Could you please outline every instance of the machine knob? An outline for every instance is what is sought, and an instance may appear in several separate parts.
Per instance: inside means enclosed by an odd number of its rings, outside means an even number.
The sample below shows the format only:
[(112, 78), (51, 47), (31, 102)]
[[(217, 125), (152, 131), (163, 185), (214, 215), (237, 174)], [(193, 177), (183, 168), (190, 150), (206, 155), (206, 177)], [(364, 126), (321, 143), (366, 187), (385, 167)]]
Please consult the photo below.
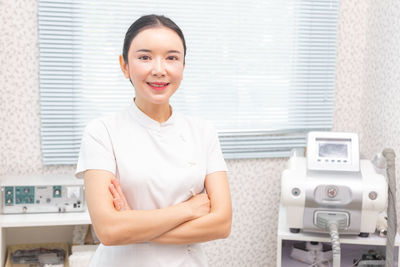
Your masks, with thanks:
[(292, 191), (292, 195), (296, 197), (300, 195), (301, 191), (300, 189), (296, 187), (297, 188), (293, 188)]
[(368, 196), (370, 196), (368, 197), (372, 200), (375, 200), (377, 197), (377, 193), (375, 191), (371, 191)]
[(338, 190), (336, 187), (332, 186), (330, 186), (329, 188), (328, 186), (327, 193), (328, 197), (331, 198), (335, 198), (337, 194)]
[(56, 189), (55, 191), (55, 195), (58, 195), (56, 196), (60, 195), (60, 190)]
[(11, 203), (11, 199), (7, 199), (7, 203), (10, 204)]
[(22, 208), (24, 213), (25, 212), (27, 211), (27, 207), (25, 206)]
[(9, 189), (7, 192), (7, 195), (11, 195), (12, 193), (11, 189), (10, 191)]

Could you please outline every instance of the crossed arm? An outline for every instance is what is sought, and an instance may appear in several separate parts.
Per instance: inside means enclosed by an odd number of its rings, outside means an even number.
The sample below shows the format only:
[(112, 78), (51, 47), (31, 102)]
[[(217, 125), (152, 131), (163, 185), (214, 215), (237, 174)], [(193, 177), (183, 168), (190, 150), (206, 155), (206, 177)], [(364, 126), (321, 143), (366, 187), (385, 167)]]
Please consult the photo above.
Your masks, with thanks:
[[(89, 170), (85, 172), (85, 183), (86, 199), (93, 226), (100, 241), (105, 245), (121, 245), (140, 242), (149, 242), (175, 244), (186, 244), (207, 241), (227, 237), (230, 233), (232, 214), (229, 186), (225, 172), (217, 172), (207, 175), (205, 179), (205, 187), (208, 193), (196, 195), (186, 201), (163, 209), (147, 210), (132, 210), (127, 203), (120, 187), (112, 173), (101, 170)], [(120, 208), (117, 203), (121, 204)]]

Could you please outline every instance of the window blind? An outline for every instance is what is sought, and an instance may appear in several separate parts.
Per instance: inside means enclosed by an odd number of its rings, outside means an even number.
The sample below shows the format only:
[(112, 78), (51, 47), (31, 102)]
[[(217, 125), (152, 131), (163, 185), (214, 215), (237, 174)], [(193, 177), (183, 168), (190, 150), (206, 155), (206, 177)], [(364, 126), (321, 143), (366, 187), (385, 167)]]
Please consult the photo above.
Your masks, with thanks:
[(121, 73), (118, 58), (122, 51), (123, 40), (126, 31), (133, 21), (145, 14), (160, 14), (171, 18), (180, 26), (185, 36), (188, 48), (183, 83), (170, 101), (175, 110), (212, 121), (218, 130), (225, 158), (287, 157), (293, 147), (305, 147), (305, 134), (311, 130), (328, 130), (332, 128), (333, 106), (333, 94), (335, 75), (338, 0), (273, 0), (265, 1), (244, 0), (226, 1), (196, 0), (192, 1), (176, 0), (167, 1), (123, 0), (108, 1), (102, 0), (39, 0), (40, 95), (42, 155), (45, 164), (76, 164), (82, 132), (89, 119), (120, 110), (129, 104), (134, 96), (134, 89)]

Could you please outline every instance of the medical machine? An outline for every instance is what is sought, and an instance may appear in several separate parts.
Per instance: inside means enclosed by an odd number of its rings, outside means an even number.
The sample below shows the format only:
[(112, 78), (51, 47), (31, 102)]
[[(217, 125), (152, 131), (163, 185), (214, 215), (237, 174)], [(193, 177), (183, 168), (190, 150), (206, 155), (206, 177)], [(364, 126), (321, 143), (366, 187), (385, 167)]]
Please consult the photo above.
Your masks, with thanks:
[(32, 213), (63, 212), (67, 212), (84, 211), (84, 188), (83, 181), (77, 179), (72, 175), (36, 175), (32, 176), (9, 176), (0, 178), (1, 204), (1, 213), (6, 214)]
[(335, 262), (335, 254), (340, 258), (339, 234), (356, 234), (362, 236), (367, 236), (375, 231), (379, 214), (385, 209), (388, 197), (388, 184), (385, 177), (370, 160), (359, 159), (359, 142), (358, 137), (355, 133), (329, 132), (309, 132), (307, 139), (306, 156), (300, 155), (294, 152), (288, 162), (287, 168), (282, 172), (281, 187), (281, 203), (287, 210), (287, 225), (292, 233), (296, 233), (301, 230), (305, 232), (330, 233), (332, 241), (332, 248)]
[(357, 134), (351, 133), (316, 132), (310, 132), (307, 141), (307, 157), (294, 155), (290, 158), (288, 167), (282, 174), (282, 186), (281, 197), (282, 203), (287, 209), (287, 223), (293, 233), (301, 230), (311, 232), (326, 232), (327, 225), (330, 220), (338, 220), (340, 233), (347, 234), (374, 233), (379, 213), (384, 210), (387, 199), (387, 185), (385, 177), (381, 174), (377, 173), (371, 161), (359, 159), (359, 146)]

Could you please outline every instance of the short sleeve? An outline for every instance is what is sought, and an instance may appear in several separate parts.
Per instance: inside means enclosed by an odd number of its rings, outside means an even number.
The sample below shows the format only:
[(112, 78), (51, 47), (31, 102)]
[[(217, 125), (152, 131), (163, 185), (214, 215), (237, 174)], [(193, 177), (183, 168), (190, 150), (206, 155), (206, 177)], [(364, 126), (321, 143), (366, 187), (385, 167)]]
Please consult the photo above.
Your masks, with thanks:
[(206, 142), (207, 150), (207, 158), (206, 163), (207, 161), (207, 167), (206, 174), (208, 174), (219, 171), (227, 171), (227, 167), (222, 153), (219, 140), (216, 129), (215, 128), (212, 124), (209, 124), (207, 128), (207, 135), (206, 133), (207, 138)]
[(96, 119), (88, 123), (85, 129), (82, 138), (78, 162), (76, 171), (75, 176), (78, 178), (83, 178), (83, 173), (87, 170), (91, 169), (104, 170), (111, 172), (115, 174), (116, 170), (116, 163), (111, 140), (109, 133), (105, 124), (101, 119)]

